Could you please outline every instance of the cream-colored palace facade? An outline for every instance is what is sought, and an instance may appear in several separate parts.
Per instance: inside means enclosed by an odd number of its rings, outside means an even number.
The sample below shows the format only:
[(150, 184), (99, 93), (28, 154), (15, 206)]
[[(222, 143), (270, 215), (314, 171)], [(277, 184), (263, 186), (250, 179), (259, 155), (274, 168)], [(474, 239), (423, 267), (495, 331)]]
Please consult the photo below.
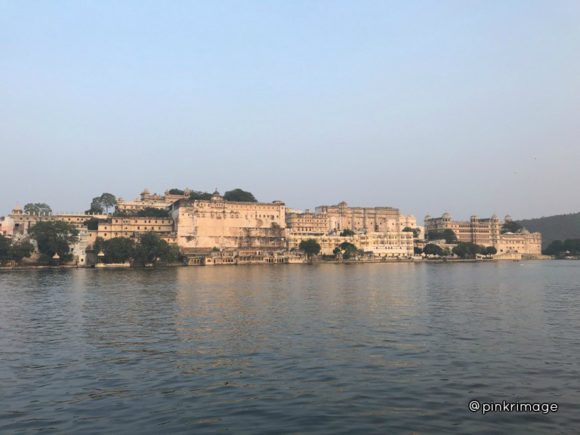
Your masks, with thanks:
[[(64, 221), (75, 225), (81, 232), (82, 243), (74, 251), (79, 252), (91, 246), (98, 237), (105, 239), (120, 237), (138, 238), (142, 233), (153, 232), (168, 242), (177, 245), (184, 254), (194, 256), (219, 253), (222, 262), (234, 261), (236, 251), (239, 258), (265, 258), (276, 263), (284, 252), (296, 252), (302, 240), (315, 239), (321, 246), (321, 254), (330, 256), (341, 243), (348, 242), (367, 254), (384, 258), (409, 258), (414, 256), (414, 243), (423, 238), (423, 227), (418, 226), (415, 216), (401, 214), (399, 209), (391, 207), (351, 207), (346, 202), (316, 207), (315, 212), (290, 209), (282, 202), (243, 202), (227, 201), (216, 191), (209, 200), (190, 200), (188, 192), (183, 195), (172, 195), (167, 192), (163, 195), (151, 194), (146, 190), (135, 201), (119, 201), (117, 210), (129, 215), (124, 216), (71, 213), (37, 215), (27, 214), (17, 207), (7, 217), (0, 219), (0, 234), (10, 237), (25, 238), (30, 227), (40, 221)], [(425, 217), (425, 231), (452, 229), (460, 241), (467, 241), (486, 246), (495, 246), (499, 255), (514, 253), (532, 255), (541, 255), (541, 235), (537, 233), (501, 233), (502, 223), (495, 215), (488, 219), (472, 218), (468, 221), (454, 221), (447, 213), (439, 218)], [(156, 208), (168, 211), (167, 217), (146, 217), (130, 216), (130, 213), (147, 208)], [(88, 221), (94, 221), (90, 229), (86, 228)], [(416, 236), (409, 229), (419, 230)]]
[(482, 219), (472, 215), (469, 221), (459, 221), (453, 220), (449, 213), (445, 213), (440, 217), (433, 218), (429, 215), (425, 217), (425, 232), (449, 229), (453, 230), (459, 242), (470, 242), (487, 247), (492, 246), (496, 248), (498, 257), (515, 255), (526, 256), (541, 256), (542, 237), (540, 232), (531, 233), (526, 230), (516, 233), (502, 233), (502, 228), (504, 223), (511, 221), (511, 217), (507, 215), (502, 222), (495, 214), (490, 218), (484, 218)]
[(175, 224), (177, 245), (188, 252), (202, 252), (210, 250), (252, 249), (261, 250), (279, 250), (285, 248), (285, 204), (279, 201), (271, 203), (262, 203), (225, 201), (219, 193), (215, 192), (210, 200), (181, 201), (173, 206), (171, 214)]

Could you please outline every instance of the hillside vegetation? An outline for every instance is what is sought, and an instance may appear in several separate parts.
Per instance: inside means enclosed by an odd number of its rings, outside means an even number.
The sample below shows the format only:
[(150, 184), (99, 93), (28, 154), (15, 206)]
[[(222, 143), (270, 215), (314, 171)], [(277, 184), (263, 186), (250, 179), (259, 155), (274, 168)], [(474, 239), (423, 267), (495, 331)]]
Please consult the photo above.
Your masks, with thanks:
[(580, 213), (571, 213), (573, 214), (557, 215), (533, 219), (519, 220), (518, 222), (531, 232), (542, 232), (542, 243), (543, 247), (547, 247), (553, 240), (580, 239)]

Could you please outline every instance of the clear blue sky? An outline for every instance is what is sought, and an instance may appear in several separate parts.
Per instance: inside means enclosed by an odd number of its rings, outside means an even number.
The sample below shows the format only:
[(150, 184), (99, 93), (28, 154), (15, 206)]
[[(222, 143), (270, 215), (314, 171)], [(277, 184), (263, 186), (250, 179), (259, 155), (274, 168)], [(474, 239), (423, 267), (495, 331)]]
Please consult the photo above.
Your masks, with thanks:
[(458, 217), (510, 213), (515, 217), (532, 217), (580, 210), (578, 197), (580, 150), (580, 2), (576, 1), (287, 1), (0, 1), (0, 215), (8, 212), (16, 203), (47, 202), (56, 210), (86, 210), (92, 197), (106, 191), (127, 198), (135, 197), (144, 187), (160, 192), (169, 187), (188, 187), (200, 190), (245, 188), (264, 201), (282, 199), (291, 207), (308, 208), (345, 200), (353, 205), (389, 205), (419, 216), (447, 211)]

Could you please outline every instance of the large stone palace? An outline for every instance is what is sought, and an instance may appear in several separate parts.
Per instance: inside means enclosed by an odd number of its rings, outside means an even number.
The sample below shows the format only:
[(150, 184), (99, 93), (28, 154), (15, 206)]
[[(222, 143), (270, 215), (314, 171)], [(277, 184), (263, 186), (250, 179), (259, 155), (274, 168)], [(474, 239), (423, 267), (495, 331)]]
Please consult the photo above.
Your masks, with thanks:
[(449, 229), (454, 232), (459, 242), (469, 242), (484, 246), (492, 246), (496, 248), (499, 256), (507, 256), (513, 254), (535, 256), (541, 255), (541, 250), (542, 238), (540, 233), (531, 233), (524, 229), (520, 232), (514, 233), (502, 231), (504, 224), (511, 222), (511, 218), (508, 214), (502, 222), (495, 214), (490, 218), (479, 218), (475, 215), (470, 217), (469, 221), (461, 221), (453, 220), (449, 213), (445, 213), (440, 217), (432, 217), (427, 215), (424, 220), (426, 232), (437, 231), (443, 231)]
[(172, 206), (171, 214), (175, 225), (177, 245), (188, 252), (206, 252), (210, 250), (253, 249), (258, 250), (279, 250), (285, 248), (285, 204), (279, 201), (271, 203), (225, 201), (223, 197), (216, 191), (209, 200), (188, 200), (180, 201)]
[[(335, 205), (324, 205), (316, 207), (314, 212), (290, 209), (281, 200), (269, 203), (226, 201), (216, 190), (210, 199), (192, 200), (189, 193), (156, 195), (145, 190), (133, 201), (118, 200), (115, 214), (92, 215), (79, 213), (29, 214), (17, 207), (6, 217), (0, 219), (0, 234), (16, 238), (25, 238), (31, 226), (42, 221), (62, 221), (71, 223), (80, 230), (79, 244), (74, 248), (79, 257), (85, 262), (83, 254), (98, 238), (107, 239), (119, 237), (137, 238), (144, 233), (153, 232), (169, 243), (177, 245), (182, 253), (189, 258), (191, 264), (198, 264), (204, 257), (217, 264), (245, 261), (251, 262), (260, 257), (265, 262), (281, 262), (300, 259), (299, 247), (302, 240), (315, 239), (320, 245), (322, 255), (332, 255), (336, 248), (346, 242), (355, 245), (359, 251), (377, 258), (411, 258), (414, 254), (414, 247), (419, 246), (426, 233), (451, 229), (459, 242), (472, 242), (479, 245), (496, 247), (499, 256), (513, 254), (537, 256), (541, 254), (541, 234), (524, 231), (512, 234), (502, 231), (503, 224), (510, 221), (508, 216), (503, 222), (496, 216), (484, 219), (473, 216), (467, 221), (456, 221), (447, 213), (437, 218), (425, 216), (425, 227), (418, 226), (414, 216), (402, 214), (396, 207), (351, 207), (345, 201)], [(139, 216), (137, 212), (148, 209), (158, 209), (157, 217)]]

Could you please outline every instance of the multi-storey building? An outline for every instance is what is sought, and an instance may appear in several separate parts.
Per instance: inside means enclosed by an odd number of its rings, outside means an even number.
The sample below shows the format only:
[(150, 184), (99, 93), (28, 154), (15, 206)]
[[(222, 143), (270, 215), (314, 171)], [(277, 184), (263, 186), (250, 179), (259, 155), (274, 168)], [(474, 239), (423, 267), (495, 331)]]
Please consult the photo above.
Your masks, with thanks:
[(357, 232), (389, 232), (401, 230), (400, 213), (397, 208), (387, 207), (349, 207), (347, 203), (343, 201), (336, 205), (316, 207), (316, 213), (327, 214), (329, 221), (329, 230), (337, 233), (347, 229)]
[(155, 233), (165, 240), (170, 241), (174, 241), (174, 226), (173, 219), (169, 218), (151, 217), (113, 217), (105, 220), (99, 221), (97, 230), (93, 232), (92, 236), (93, 240), (99, 237), (106, 240), (118, 237), (135, 238), (142, 234), (150, 232)]
[(517, 254), (525, 256), (531, 256), (535, 257), (541, 255), (542, 236), (540, 232), (531, 233), (524, 229), (521, 233), (505, 233), (500, 236), (499, 242), (496, 248), (500, 256), (504, 255)]
[(446, 229), (451, 229), (455, 234), (459, 242), (470, 242), (485, 246), (497, 246), (501, 232), (502, 223), (495, 214), (490, 218), (480, 219), (476, 216), (471, 216), (470, 221), (456, 221), (452, 219), (449, 213), (444, 213), (441, 217), (433, 218), (428, 215), (425, 218), (425, 230), (428, 234), (432, 231), (442, 231)]
[(352, 236), (327, 235), (307, 237), (290, 233), (287, 236), (287, 245), (289, 250), (295, 250), (299, 249), (300, 242), (307, 239), (314, 239), (321, 247), (320, 255), (332, 255), (335, 249), (345, 242), (351, 243), (364, 252), (371, 253), (376, 257), (391, 258), (403, 258), (413, 256), (414, 244), (412, 232), (402, 232), (398, 233), (392, 232), (381, 233), (373, 232), (371, 233), (363, 233)]
[(163, 209), (168, 210), (172, 205), (178, 201), (189, 197), (190, 191), (186, 189), (183, 195), (175, 194), (170, 194), (167, 190), (164, 195), (152, 194), (146, 189), (140, 194), (139, 198), (131, 201), (127, 201), (121, 198), (118, 198), (116, 208), (119, 211), (129, 213), (136, 212), (148, 208)]
[(471, 216), (470, 221), (454, 221), (448, 213), (444, 213), (441, 217), (433, 218), (428, 215), (425, 218), (425, 230), (428, 234), (432, 231), (441, 232), (447, 229), (453, 230), (459, 242), (470, 242), (484, 246), (491, 246), (495, 247), (500, 255), (508, 253), (527, 255), (541, 255), (541, 234), (524, 231), (517, 233), (502, 233), (502, 228), (504, 223), (512, 220), (508, 215), (503, 222), (495, 215), (490, 218), (481, 219), (476, 216)]
[[(316, 207), (316, 213), (290, 213), (287, 217), (288, 230), (287, 235), (289, 249), (297, 248), (302, 240), (313, 237), (321, 246), (321, 252), (325, 255), (330, 255), (338, 245), (346, 241), (354, 244), (358, 248), (382, 257), (407, 257), (413, 255), (413, 233), (402, 230), (406, 228), (417, 228), (415, 216), (409, 215), (402, 215), (397, 208), (387, 207), (349, 207), (345, 201), (336, 205)], [(354, 231), (354, 236), (346, 237), (339, 236), (346, 230)]]
[(109, 215), (99, 214), (69, 213), (58, 213), (34, 214), (26, 213), (19, 207), (14, 208), (9, 216), (12, 222), (12, 226), (13, 236), (17, 237), (27, 235), (29, 229), (38, 222), (51, 221), (61, 221), (69, 223), (76, 227), (78, 229), (86, 228), (86, 222), (93, 219), (106, 219)]
[(301, 212), (294, 211), (290, 212), (287, 208), (286, 213), (286, 218), (287, 232), (295, 235), (316, 236), (320, 236), (328, 233), (330, 229), (329, 218), (327, 214), (323, 213), (313, 213), (308, 210)]
[(241, 249), (274, 250), (285, 248), (285, 206), (283, 202), (277, 201), (270, 203), (246, 202), (225, 201), (221, 195), (216, 191), (210, 200), (181, 201), (172, 208), (172, 214), (177, 230), (177, 244), (188, 252), (205, 251), (214, 249), (221, 250)]

